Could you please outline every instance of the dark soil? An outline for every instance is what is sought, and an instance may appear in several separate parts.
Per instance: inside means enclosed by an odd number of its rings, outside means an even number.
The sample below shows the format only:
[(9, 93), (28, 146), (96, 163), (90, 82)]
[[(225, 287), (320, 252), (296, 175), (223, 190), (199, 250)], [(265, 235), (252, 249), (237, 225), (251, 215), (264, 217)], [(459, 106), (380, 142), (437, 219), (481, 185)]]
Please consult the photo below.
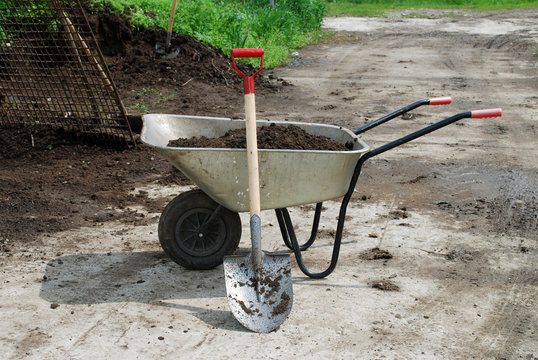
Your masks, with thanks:
[[(127, 104), (127, 110), (132, 113), (160, 111), (178, 114), (232, 116), (235, 112), (229, 111), (242, 105), (243, 80), (232, 68), (230, 58), (221, 51), (208, 44), (204, 44), (188, 35), (172, 33), (171, 46), (179, 50), (179, 55), (172, 59), (155, 59), (155, 45), (164, 43), (167, 33), (159, 28), (135, 29), (131, 27), (124, 16), (113, 13), (107, 8), (91, 9), (88, 18), (123, 102)], [(261, 94), (278, 92), (282, 85), (290, 85), (281, 79), (274, 78), (269, 71), (265, 71), (256, 77), (256, 91)], [(251, 74), (255, 71), (252, 66), (238, 63), (238, 68), (246, 74)]]
[(373, 281), (369, 283), (370, 286), (377, 289), (385, 291), (400, 291), (400, 290), (399, 286), (394, 283), (393, 281), (389, 280), (376, 280), (378, 281)]
[(184, 183), (188, 180), (173, 167), (148, 148), (140, 146), (135, 149), (116, 149), (79, 141), (59, 131), (0, 130), (0, 159), (2, 166), (0, 177), (0, 239), (12, 241), (32, 241), (37, 233), (50, 233), (80, 226), (97, 226), (104, 221), (117, 220), (138, 225), (146, 224), (148, 220), (142, 213), (125, 209), (131, 205), (140, 205), (152, 212), (160, 212), (165, 204), (163, 200), (151, 200), (143, 193), (131, 193), (140, 184), (157, 181), (165, 184)]
[[(337, 142), (327, 137), (311, 135), (295, 125), (277, 125), (273, 122), (271, 125), (258, 128), (257, 133), (258, 149), (284, 149), (307, 150), (318, 150), (341, 151), (352, 150), (352, 145), (345, 145)], [(218, 138), (196, 137), (186, 139), (182, 138), (170, 141), (167, 146), (176, 147), (215, 148), (246, 148), (246, 129), (237, 129), (229, 131), (223, 136)]]
[[(139, 84), (146, 87), (159, 83), (180, 86), (190, 79), (202, 80), (210, 84), (236, 85), (240, 89), (243, 81), (233, 70), (229, 57), (225, 56), (222, 51), (208, 44), (204, 44), (188, 35), (172, 33), (171, 47), (179, 50), (179, 55), (172, 59), (157, 59), (155, 50), (156, 44), (164, 43), (166, 36), (166, 32), (158, 28), (144, 28), (136, 29), (130, 26), (126, 17), (113, 12), (107, 7), (89, 9), (87, 5), (90, 25), (97, 38), (101, 51), (107, 60), (107, 64), (118, 86), (126, 83), (130, 87), (134, 84)], [(257, 89), (269, 87), (267, 79), (262, 76), (256, 79)], [(245, 73), (253, 72), (253, 67), (238, 63), (238, 67)]]
[(360, 253), (359, 257), (364, 260), (373, 260), (388, 259), (392, 259), (393, 256), (388, 251), (380, 249), (376, 247), (364, 251)]

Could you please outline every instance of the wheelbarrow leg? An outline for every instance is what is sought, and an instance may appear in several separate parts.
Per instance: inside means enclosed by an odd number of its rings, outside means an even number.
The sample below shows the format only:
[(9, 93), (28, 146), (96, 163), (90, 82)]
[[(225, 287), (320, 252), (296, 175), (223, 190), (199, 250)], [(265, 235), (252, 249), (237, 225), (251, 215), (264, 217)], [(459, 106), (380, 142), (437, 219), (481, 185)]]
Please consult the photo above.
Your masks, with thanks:
[[(302, 272), (306, 275), (312, 278), (322, 278), (328, 276), (335, 269), (338, 259), (342, 237), (347, 207), (355, 189), (363, 164), (369, 159), (425, 135), (430, 133), (464, 118), (481, 118), (498, 117), (502, 116), (502, 109), (485, 109), (481, 110), (471, 111), (457, 114), (421, 129), (391, 142), (369, 151), (360, 157), (355, 167), (348, 190), (343, 199), (340, 209), (338, 220), (337, 228), (330, 265), (325, 271), (317, 273), (312, 273), (306, 267), (302, 258), (301, 250), (296, 238), (290, 216), (287, 211), (282, 211), (281, 215), (283, 216), (287, 233), (291, 242), (294, 253), (298, 264)], [(448, 99), (442, 98), (436, 100), (439, 104), (448, 102)]]
[[(347, 192), (344, 197), (340, 207), (336, 233), (333, 248), (330, 265), (326, 270), (318, 273), (313, 273), (306, 267), (302, 258), (301, 250), (296, 237), (289, 212), (285, 209), (280, 209), (283, 210), (281, 214), (284, 220), (286, 229), (289, 236), (297, 263), (302, 272), (309, 277), (318, 279), (323, 278), (332, 273), (337, 265), (340, 249), (342, 239), (347, 207), (352, 196), (361, 171), (362, 166), (366, 160), (370, 158), (371, 151), (362, 156), (357, 163)], [(314, 222), (316, 229), (319, 224), (319, 215), (321, 212), (321, 203), (319, 203), (316, 209), (316, 214), (317, 218)]]
[[(278, 221), (281, 232), (285, 245), (291, 250), (293, 250), (293, 246), (289, 239), (289, 233), (284, 216), (285, 213), (287, 218), (290, 218), (287, 208), (280, 209), (275, 209), (276, 216)], [(319, 225), (322, 208), (322, 203), (317, 203), (310, 237), (308, 241), (302, 245), (298, 248), (302, 251), (306, 250), (316, 241)]]

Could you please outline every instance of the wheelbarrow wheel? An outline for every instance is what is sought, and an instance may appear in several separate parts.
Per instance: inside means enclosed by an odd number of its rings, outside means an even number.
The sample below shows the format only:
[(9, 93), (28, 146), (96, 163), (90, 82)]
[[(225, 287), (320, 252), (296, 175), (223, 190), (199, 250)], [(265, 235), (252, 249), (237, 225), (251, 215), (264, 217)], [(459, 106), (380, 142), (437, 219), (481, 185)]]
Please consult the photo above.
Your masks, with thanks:
[(181, 194), (174, 198), (165, 208), (159, 220), (158, 233), (160, 243), (165, 253), (174, 261), (184, 267), (197, 270), (210, 269), (223, 263), (223, 257), (234, 253), (239, 244), (241, 235), (241, 224), (239, 214), (231, 211), (221, 206), (210, 198), (202, 190), (192, 190)]

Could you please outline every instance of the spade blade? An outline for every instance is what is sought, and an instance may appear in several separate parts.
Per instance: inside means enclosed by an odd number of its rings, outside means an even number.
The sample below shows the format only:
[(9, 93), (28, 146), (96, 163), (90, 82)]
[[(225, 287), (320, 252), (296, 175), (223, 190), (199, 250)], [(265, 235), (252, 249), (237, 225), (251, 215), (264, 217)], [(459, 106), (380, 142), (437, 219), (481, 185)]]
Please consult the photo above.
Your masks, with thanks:
[(264, 252), (262, 264), (257, 271), (252, 261), (252, 253), (245, 256), (226, 256), (224, 262), (225, 278), (228, 302), (233, 314), (242, 325), (251, 331), (265, 333), (274, 330), (284, 322), (291, 311), (293, 298), (291, 266), (288, 254), (272, 254)]

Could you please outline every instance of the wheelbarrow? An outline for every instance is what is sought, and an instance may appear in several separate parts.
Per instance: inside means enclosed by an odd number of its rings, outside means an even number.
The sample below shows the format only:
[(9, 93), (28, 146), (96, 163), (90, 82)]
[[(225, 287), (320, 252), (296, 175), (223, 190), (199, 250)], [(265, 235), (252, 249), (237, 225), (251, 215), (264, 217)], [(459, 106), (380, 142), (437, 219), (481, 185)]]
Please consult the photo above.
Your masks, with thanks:
[[(294, 252), (298, 264), (303, 273), (312, 278), (324, 278), (336, 268), (345, 220), (346, 209), (355, 189), (363, 164), (369, 159), (464, 118), (501, 117), (502, 109), (490, 109), (464, 112), (457, 114), (374, 149), (370, 148), (358, 135), (421, 106), (449, 104), (452, 98), (442, 97), (422, 100), (413, 103), (354, 130), (332, 125), (281, 121), (256, 120), (258, 127), (276, 124), (284, 126), (295, 125), (313, 135), (322, 135), (344, 144), (352, 144), (352, 149), (348, 151), (294, 150), (284, 149), (259, 149), (260, 196), (262, 210), (274, 209), (285, 245)], [(174, 198), (165, 208), (159, 220), (158, 234), (162, 248), (169, 257), (183, 267), (199, 270), (213, 268), (221, 264), (225, 255), (233, 254), (238, 247), (242, 228), (238, 212), (249, 212), (246, 149), (210, 148), (183, 148), (166, 146), (170, 140), (203, 136), (210, 138), (223, 136), (227, 131), (245, 127), (245, 121), (227, 118), (158, 114), (143, 115), (142, 142), (154, 148), (197, 185), (199, 189), (187, 191)], [(301, 252), (311, 246), (316, 238), (323, 202), (342, 198), (331, 262), (325, 272), (311, 273), (302, 261)], [(311, 236), (304, 244), (299, 245), (287, 207), (316, 203)]]
[[(337, 264), (347, 208), (365, 161), (371, 158), (464, 118), (500, 117), (502, 113), (501, 109), (478, 110), (460, 113), (374, 149), (369, 148), (358, 135), (421, 106), (450, 104), (452, 100), (448, 96), (418, 101), (352, 131), (338, 126), (319, 124), (256, 120), (256, 128), (276, 124), (283, 126), (294, 125), (313, 135), (322, 135), (345, 145), (350, 151), (270, 149), (256, 150), (259, 179), (256, 179), (257, 207), (263, 210), (274, 209), (285, 245), (292, 250), (302, 272), (312, 278), (323, 278), (333, 272)], [(158, 234), (163, 250), (178, 264), (191, 269), (209, 269), (221, 264), (227, 255), (233, 254), (237, 248), (241, 237), (241, 223), (238, 213), (252, 210), (249, 200), (250, 172), (246, 163), (253, 157), (248, 149), (169, 147), (169, 140), (204, 136), (210, 138), (223, 136), (228, 131), (245, 127), (245, 121), (226, 118), (156, 114), (143, 115), (142, 141), (155, 148), (177, 168), (193, 181), (199, 188), (180, 194), (166, 206), (159, 220)], [(305, 266), (301, 253), (313, 244), (317, 236), (323, 201), (342, 198), (330, 265), (323, 272), (313, 273)], [(286, 308), (282, 310), (273, 301), (261, 311), (259, 307), (249, 307), (242, 301), (229, 302), (235, 316), (247, 328), (260, 332), (270, 331), (283, 322), (291, 307), (291, 297), (281, 299)], [(300, 245), (295, 234), (288, 207), (316, 203), (310, 240)], [(255, 282), (258, 300), (252, 300), (251, 304), (268, 304), (260, 299), (265, 290), (260, 289), (257, 271), (243, 271), (240, 266), (252, 266), (228, 257), (226, 261), (235, 263), (233, 274), (242, 273), (242, 283), (236, 279), (233, 286), (251, 288)], [(251, 94), (253, 99), (253, 78), (259, 71), (249, 78), (241, 73), (245, 80), (245, 101)], [(247, 110), (247, 136), (253, 126), (252, 111)], [(272, 290), (279, 290), (281, 283), (274, 277)], [(259, 223), (254, 225), (251, 217), (251, 233), (255, 230), (259, 231)], [(245, 54), (251, 53), (253, 49), (239, 49)], [(291, 277), (287, 274), (288, 285), (291, 291)], [(252, 238), (253, 245), (261, 245)], [(260, 255), (260, 246), (256, 252)], [(268, 255), (276, 259), (277, 255)]]

